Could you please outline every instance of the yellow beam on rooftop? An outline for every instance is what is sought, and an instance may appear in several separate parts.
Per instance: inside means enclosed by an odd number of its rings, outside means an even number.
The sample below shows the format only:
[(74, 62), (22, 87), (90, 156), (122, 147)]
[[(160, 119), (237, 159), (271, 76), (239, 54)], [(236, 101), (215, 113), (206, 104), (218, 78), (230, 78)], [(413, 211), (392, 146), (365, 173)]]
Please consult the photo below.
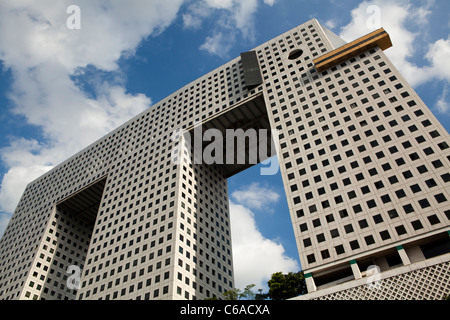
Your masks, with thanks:
[(376, 46), (383, 50), (385, 50), (393, 45), (387, 32), (382, 28), (379, 29), (374, 31), (345, 45), (338, 48), (314, 60), (313, 61), (317, 70), (320, 72), (325, 70), (331, 67), (347, 60), (367, 50)]

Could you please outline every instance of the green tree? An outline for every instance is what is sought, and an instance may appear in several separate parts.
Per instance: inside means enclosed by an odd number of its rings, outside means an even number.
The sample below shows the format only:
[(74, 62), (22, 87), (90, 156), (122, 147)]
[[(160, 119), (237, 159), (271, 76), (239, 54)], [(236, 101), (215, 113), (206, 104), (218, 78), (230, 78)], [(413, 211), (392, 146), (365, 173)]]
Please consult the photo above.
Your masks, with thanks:
[(240, 295), (241, 295), (241, 290), (236, 288), (234, 288), (229, 290), (228, 290), (223, 293), (225, 300), (238, 300)]
[(225, 300), (239, 300), (243, 299), (250, 300), (255, 300), (255, 294), (252, 290), (255, 286), (255, 284), (251, 284), (246, 286), (243, 292), (239, 289), (235, 288), (228, 290), (223, 293)]
[(255, 294), (252, 290), (254, 286), (255, 288), (255, 284), (250, 284), (245, 287), (244, 292), (239, 295), (239, 299), (246, 298), (246, 300), (254, 300), (255, 298)]
[(273, 300), (283, 300), (287, 299), (307, 293), (306, 285), (304, 275), (302, 271), (296, 273), (290, 272), (288, 274), (284, 274), (281, 272), (274, 273), (271, 278), (268, 282), (269, 289), (268, 296)]
[(262, 293), (263, 289), (258, 289), (259, 293), (256, 293), (255, 295), (255, 299), (253, 300), (264, 300), (268, 299), (268, 293)]

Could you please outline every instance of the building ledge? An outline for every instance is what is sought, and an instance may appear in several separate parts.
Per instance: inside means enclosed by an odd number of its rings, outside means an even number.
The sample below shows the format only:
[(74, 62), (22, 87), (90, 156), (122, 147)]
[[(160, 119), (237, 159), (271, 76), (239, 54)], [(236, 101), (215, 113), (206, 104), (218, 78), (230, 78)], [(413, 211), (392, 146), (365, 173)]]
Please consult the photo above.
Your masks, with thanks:
[[(393, 277), (410, 272), (417, 270), (426, 268), (445, 263), (450, 262), (450, 253), (449, 253), (438, 256), (408, 265), (391, 269), (379, 273), (379, 280), (387, 279)], [(347, 281), (343, 283), (338, 284), (332, 287), (324, 288), (307, 294), (292, 298), (289, 300), (312, 300), (320, 298), (320, 297), (336, 293), (341, 291), (348, 290), (361, 286), (369, 285), (370, 280), (367, 276), (359, 279)]]

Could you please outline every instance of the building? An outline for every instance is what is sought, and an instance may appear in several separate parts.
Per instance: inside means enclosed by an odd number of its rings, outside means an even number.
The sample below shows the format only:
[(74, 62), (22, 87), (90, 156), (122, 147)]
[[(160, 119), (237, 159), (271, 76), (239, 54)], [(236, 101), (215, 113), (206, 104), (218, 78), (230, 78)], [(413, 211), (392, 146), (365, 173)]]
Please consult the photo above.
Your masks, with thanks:
[[(0, 298), (5, 299), (202, 299), (216, 296), (233, 287), (233, 267), (227, 187), (226, 179), (252, 165), (249, 157), (260, 147), (250, 143), (244, 150), (247, 161), (237, 161), (242, 154), (233, 154), (236, 161), (211, 163), (193, 161), (189, 147), (196, 144), (195, 130), (216, 128), (222, 135), (229, 129), (277, 130), (271, 145), (278, 145), (278, 158), (302, 266), (306, 276), (309, 294), (304, 298), (347, 298), (373, 275), (369, 267), (376, 264), (379, 278), (396, 277), (399, 286), (412, 269), (426, 271), (413, 275), (417, 281), (429, 281), (429, 269), (440, 282), (429, 297), (439, 299), (448, 288), (450, 211), (448, 207), (449, 191), (449, 135), (382, 51), (392, 46), (387, 32), (380, 29), (348, 44), (313, 19), (247, 52), (182, 88), (78, 153), (28, 185), (0, 242)], [(175, 132), (194, 133), (194, 140), (182, 140)], [(410, 299), (418, 296), (412, 288), (400, 295)], [(378, 298), (389, 297), (386, 290), (378, 290)], [(209, 147), (203, 139), (199, 145), (202, 153)]]

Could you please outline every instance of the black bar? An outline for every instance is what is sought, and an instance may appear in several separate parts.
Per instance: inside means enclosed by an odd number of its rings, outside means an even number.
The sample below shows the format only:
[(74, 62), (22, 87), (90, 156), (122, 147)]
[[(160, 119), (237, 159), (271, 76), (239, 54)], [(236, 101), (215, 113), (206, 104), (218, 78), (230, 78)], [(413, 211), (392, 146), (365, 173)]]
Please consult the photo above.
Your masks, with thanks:
[(255, 51), (250, 51), (248, 52), (241, 53), (241, 60), (243, 68), (244, 74), (244, 78), (246, 86), (249, 89), (259, 85), (263, 82), (261, 75), (258, 59)]

